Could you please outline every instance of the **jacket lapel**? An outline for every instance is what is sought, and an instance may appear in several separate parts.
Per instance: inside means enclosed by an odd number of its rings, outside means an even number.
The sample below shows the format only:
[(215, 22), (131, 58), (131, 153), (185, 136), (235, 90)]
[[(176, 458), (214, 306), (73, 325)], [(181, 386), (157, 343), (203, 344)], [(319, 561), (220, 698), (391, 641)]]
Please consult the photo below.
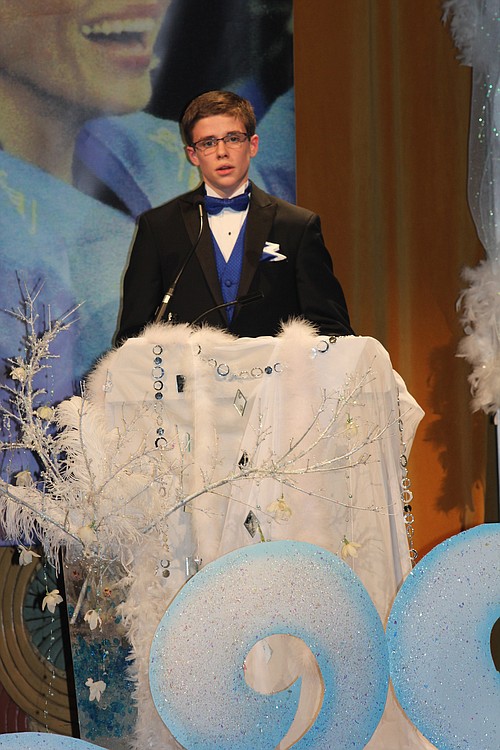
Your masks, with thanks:
[[(212, 240), (206, 212), (203, 206), (203, 227), (201, 236), (196, 251), (196, 256), (200, 265), (214, 300), (214, 305), (218, 305), (223, 303), (218, 277)], [(184, 196), (181, 202), (181, 209), (184, 222), (192, 245), (197, 241), (200, 225), (200, 219), (199, 202), (204, 196), (203, 185), (198, 189)]]
[(269, 236), (276, 212), (276, 204), (271, 197), (252, 183), (252, 191), (247, 220), (244, 247), (245, 249), (242, 270), (238, 292), (238, 296), (247, 294), (260, 262), (265, 244)]

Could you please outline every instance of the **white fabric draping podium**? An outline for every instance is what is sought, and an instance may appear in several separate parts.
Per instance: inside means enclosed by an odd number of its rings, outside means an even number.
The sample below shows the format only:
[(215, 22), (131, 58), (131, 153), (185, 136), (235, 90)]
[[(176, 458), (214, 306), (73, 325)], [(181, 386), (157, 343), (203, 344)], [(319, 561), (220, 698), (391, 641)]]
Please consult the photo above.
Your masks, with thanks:
[[(170, 597), (186, 581), (186, 559), (200, 559), (203, 565), (236, 548), (266, 540), (293, 539), (311, 542), (339, 554), (345, 539), (359, 544), (358, 555), (347, 560), (366, 587), (384, 624), (397, 591), (411, 567), (401, 499), (401, 452), (409, 453), (414, 434), (423, 413), (393, 368), (386, 350), (372, 337), (319, 337), (307, 324), (297, 322), (287, 325), (280, 336), (238, 340), (221, 331), (157, 324), (104, 357), (88, 383), (91, 401), (104, 410), (108, 427), (127, 433), (126, 451), (135, 452), (140, 445), (163, 456), (169, 466), (160, 499), (155, 498), (158, 518), (192, 496), (185, 510), (181, 507), (166, 517), (171, 573), (168, 582)], [(388, 709), (368, 747), (372, 750), (406, 750), (429, 747), (390, 699)]]

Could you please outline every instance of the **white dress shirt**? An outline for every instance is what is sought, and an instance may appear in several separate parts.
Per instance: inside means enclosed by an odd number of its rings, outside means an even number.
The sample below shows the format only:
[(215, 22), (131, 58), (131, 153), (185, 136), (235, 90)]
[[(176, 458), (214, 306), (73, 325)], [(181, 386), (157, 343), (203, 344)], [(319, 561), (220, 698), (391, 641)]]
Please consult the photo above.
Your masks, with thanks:
[[(248, 208), (244, 211), (235, 211), (230, 208), (224, 208), (219, 214), (207, 216), (210, 228), (226, 261), (229, 260), (240, 231), (248, 213)], [(241, 187), (231, 195), (226, 197), (231, 198), (244, 193), (248, 185), (248, 180), (245, 185)], [(220, 198), (221, 196), (207, 185), (205, 185), (207, 195)]]

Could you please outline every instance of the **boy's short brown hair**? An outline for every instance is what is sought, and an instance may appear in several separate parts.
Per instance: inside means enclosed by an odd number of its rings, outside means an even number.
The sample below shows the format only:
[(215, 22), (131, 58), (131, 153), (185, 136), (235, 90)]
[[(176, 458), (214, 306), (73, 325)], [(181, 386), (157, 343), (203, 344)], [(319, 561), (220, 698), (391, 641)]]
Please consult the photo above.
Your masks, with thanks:
[(189, 103), (184, 111), (180, 121), (181, 132), (186, 145), (192, 146), (192, 137), (195, 124), (201, 119), (212, 116), (221, 115), (228, 115), (241, 119), (244, 125), (246, 134), (250, 136), (255, 135), (256, 125), (256, 117), (251, 103), (247, 100), (232, 92), (226, 91), (210, 91), (198, 96)]

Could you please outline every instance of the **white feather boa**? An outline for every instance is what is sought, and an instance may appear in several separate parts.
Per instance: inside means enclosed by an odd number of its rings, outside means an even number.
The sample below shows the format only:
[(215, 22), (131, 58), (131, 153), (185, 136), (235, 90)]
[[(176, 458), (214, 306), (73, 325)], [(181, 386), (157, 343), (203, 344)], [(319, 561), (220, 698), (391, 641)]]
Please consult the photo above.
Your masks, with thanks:
[(473, 62), (476, 44), (478, 29), (478, 24), (480, 20), (480, 12), (478, 0), (446, 0), (443, 3), (443, 22), (450, 20), (450, 28), (453, 40), (460, 52), (460, 59), (463, 64), (471, 66)]
[(463, 278), (469, 283), (469, 287), (462, 292), (457, 303), (461, 316), (461, 320), (466, 336), (460, 341), (458, 354), (466, 359), (473, 367), (468, 379), (471, 385), (472, 397), (472, 407), (475, 411), (482, 410), (486, 413), (496, 413), (500, 407), (500, 260), (487, 259), (480, 262), (477, 267), (464, 269)]

